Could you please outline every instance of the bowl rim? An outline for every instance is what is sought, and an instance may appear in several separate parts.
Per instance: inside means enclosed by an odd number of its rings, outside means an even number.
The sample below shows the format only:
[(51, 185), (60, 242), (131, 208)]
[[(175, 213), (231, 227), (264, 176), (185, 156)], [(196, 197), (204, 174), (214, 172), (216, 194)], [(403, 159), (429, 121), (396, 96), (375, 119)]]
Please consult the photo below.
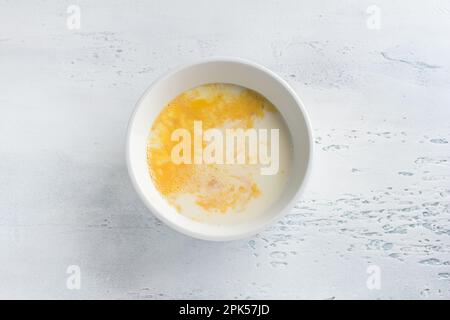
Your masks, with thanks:
[[(302, 101), (289, 83), (274, 72), (260, 64), (243, 58), (231, 56), (215, 56), (192, 61), (194, 62), (185, 63), (158, 77), (146, 89), (135, 104), (133, 111), (128, 121), (126, 139), (126, 161), (128, 174), (134, 188), (141, 200), (151, 212), (155, 216), (171, 228), (183, 234), (200, 240), (217, 241), (228, 241), (242, 239), (258, 233), (278, 219), (282, 218), (295, 204), (298, 200), (310, 178), (313, 160), (313, 138), (310, 118), (306, 110)], [(198, 65), (218, 62), (216, 63), (228, 62), (240, 64), (254, 68), (267, 74), (281, 85), (291, 96), (294, 100), (303, 116), (308, 137), (308, 144), (309, 150), (304, 177), (292, 198), (283, 207), (279, 212), (262, 224), (247, 231), (225, 236), (218, 236), (194, 231), (182, 225), (173, 222), (165, 216), (165, 214), (156, 209), (140, 188), (132, 168), (131, 153), (131, 136), (133, 124), (136, 116), (144, 100), (150, 91), (160, 82), (171, 77), (185, 69)]]

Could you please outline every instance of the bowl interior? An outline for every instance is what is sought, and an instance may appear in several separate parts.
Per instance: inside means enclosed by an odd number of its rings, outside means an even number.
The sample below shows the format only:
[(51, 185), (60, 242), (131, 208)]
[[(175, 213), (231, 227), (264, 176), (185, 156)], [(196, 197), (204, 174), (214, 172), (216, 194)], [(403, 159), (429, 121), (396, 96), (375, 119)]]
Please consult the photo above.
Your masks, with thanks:
[[(129, 125), (127, 148), (128, 169), (134, 186), (147, 207), (168, 225), (179, 231), (194, 237), (209, 240), (230, 240), (246, 236), (255, 233), (276, 217), (280, 215), (292, 206), (305, 181), (310, 163), (311, 149), (311, 135), (307, 117), (301, 104), (295, 94), (286, 83), (273, 73), (262, 67), (251, 63), (238, 60), (210, 60), (180, 69), (159, 80), (147, 90), (138, 103)], [(187, 90), (208, 83), (229, 83), (239, 85), (256, 91), (263, 95), (274, 104), (282, 115), (290, 132), (292, 143), (292, 166), (289, 179), (283, 195), (267, 210), (248, 222), (236, 225), (224, 225), (218, 226), (194, 221), (180, 214), (162, 197), (153, 184), (148, 170), (146, 152), (147, 141), (152, 124), (162, 109), (176, 96)]]

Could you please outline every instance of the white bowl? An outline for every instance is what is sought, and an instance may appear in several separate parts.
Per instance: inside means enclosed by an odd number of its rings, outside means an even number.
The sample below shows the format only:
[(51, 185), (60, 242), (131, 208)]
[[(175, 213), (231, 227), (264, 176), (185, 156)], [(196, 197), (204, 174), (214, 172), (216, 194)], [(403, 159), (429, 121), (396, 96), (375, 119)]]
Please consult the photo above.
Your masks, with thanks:
[[(233, 240), (255, 234), (272, 221), (290, 210), (298, 199), (307, 179), (310, 169), (312, 154), (312, 136), (308, 116), (300, 100), (294, 91), (285, 81), (268, 69), (255, 63), (236, 58), (210, 58), (183, 67), (157, 80), (141, 97), (129, 122), (127, 142), (127, 166), (134, 187), (144, 203), (157, 217), (174, 229), (185, 234), (199, 239), (220, 241)], [(284, 118), (291, 135), (293, 150), (292, 167), (285, 191), (279, 199), (267, 210), (248, 222), (236, 225), (212, 225), (195, 221), (177, 212), (161, 195), (155, 187), (149, 173), (146, 153), (147, 141), (152, 124), (162, 109), (174, 98), (182, 92), (207, 83), (229, 83), (242, 86), (258, 92), (263, 95), (275, 105)]]

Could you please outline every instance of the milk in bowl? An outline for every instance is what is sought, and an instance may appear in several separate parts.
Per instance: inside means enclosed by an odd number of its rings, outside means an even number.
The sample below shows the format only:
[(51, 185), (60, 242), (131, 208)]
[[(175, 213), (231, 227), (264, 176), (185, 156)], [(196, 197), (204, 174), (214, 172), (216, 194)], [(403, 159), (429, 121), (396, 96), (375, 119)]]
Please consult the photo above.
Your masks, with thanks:
[(199, 86), (182, 93), (167, 104), (149, 127), (149, 135), (147, 143), (147, 161), (150, 178), (161, 195), (178, 213), (196, 221), (208, 224), (221, 225), (239, 224), (248, 221), (263, 213), (278, 200), (284, 191), (290, 174), (292, 162), (292, 144), (289, 131), (283, 118), (275, 106), (260, 93), (237, 85), (221, 83), (212, 83)]

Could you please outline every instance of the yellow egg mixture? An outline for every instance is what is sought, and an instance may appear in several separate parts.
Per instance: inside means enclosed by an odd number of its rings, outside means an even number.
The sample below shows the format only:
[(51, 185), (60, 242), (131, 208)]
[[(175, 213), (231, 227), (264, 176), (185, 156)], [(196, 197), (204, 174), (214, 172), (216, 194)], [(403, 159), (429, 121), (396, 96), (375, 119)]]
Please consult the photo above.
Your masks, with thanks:
[[(252, 90), (229, 84), (207, 84), (182, 93), (170, 102), (161, 112), (152, 125), (147, 147), (147, 159), (150, 175), (157, 189), (167, 201), (181, 213), (193, 219), (216, 223), (220, 223), (226, 220), (223, 216), (241, 214), (250, 211), (260, 212), (273, 203), (280, 194), (285, 184), (290, 162), (289, 152), (290, 148), (290, 139), (282, 117), (274, 106), (263, 96)], [(280, 135), (281, 168), (275, 176), (261, 176), (258, 170), (260, 166), (256, 164), (198, 164), (174, 163), (171, 157), (173, 149), (179, 141), (173, 141), (172, 133), (177, 129), (184, 128), (194, 137), (194, 121), (201, 121), (204, 130), (214, 128), (223, 130), (227, 128), (281, 128)]]

